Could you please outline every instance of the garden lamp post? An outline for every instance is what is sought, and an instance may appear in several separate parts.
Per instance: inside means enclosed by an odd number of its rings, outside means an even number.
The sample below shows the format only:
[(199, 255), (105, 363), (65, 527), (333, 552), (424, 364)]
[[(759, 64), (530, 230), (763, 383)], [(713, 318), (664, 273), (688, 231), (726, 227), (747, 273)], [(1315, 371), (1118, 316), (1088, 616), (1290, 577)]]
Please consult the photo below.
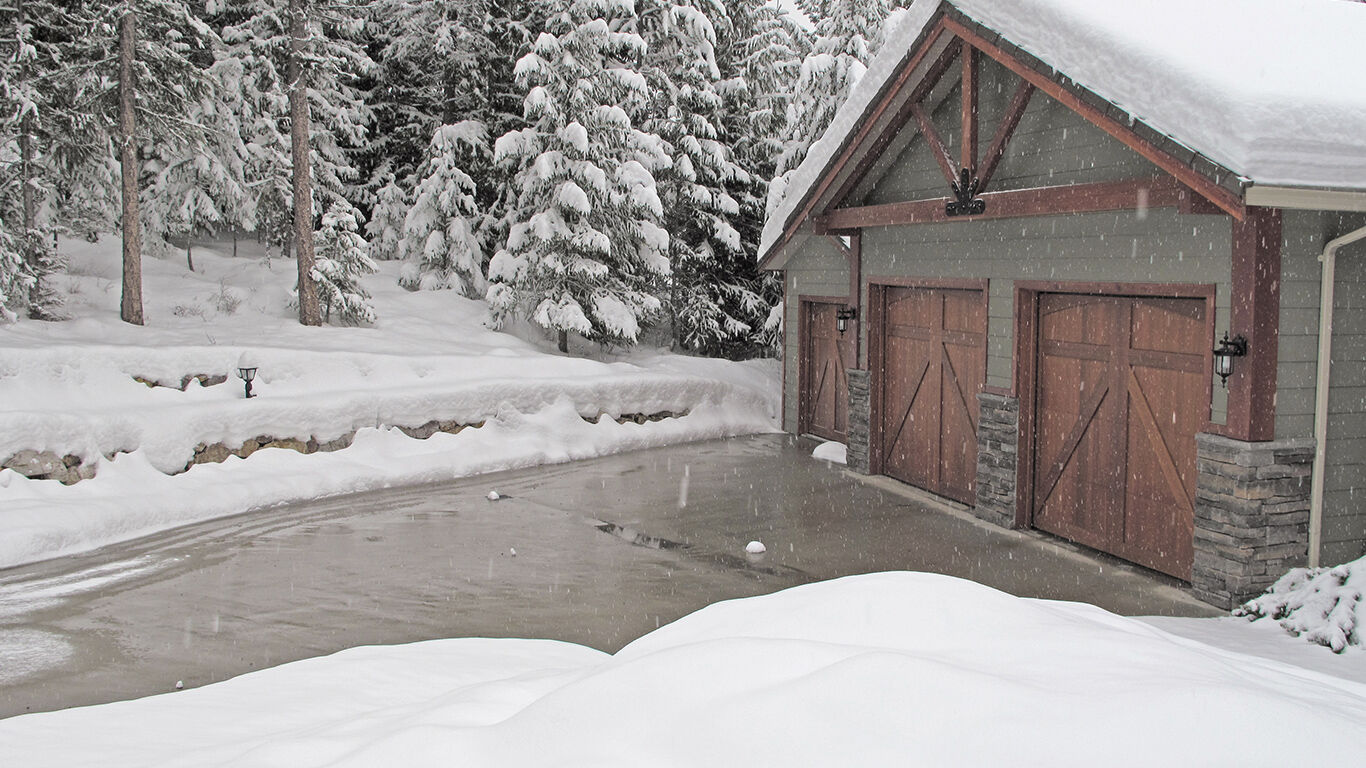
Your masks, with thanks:
[(244, 352), (239, 358), (237, 366), (239, 377), (244, 381), (245, 391), (245, 397), (250, 398), (254, 396), (252, 392), (252, 382), (255, 377), (259, 365), (249, 352)]

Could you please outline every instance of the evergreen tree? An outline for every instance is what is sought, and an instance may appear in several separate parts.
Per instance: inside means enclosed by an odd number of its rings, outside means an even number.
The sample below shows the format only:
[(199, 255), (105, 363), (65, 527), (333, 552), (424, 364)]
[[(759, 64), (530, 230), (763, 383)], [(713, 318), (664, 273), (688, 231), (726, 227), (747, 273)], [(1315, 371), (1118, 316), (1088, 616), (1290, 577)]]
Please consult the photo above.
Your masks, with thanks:
[(367, 254), (365, 239), (359, 234), (359, 214), (345, 199), (337, 198), (323, 215), (319, 229), (314, 233), (316, 257), (311, 272), (311, 278), (317, 286), (319, 302), (326, 321), (330, 322), (335, 314), (338, 321), (349, 325), (374, 323), (376, 316), (369, 293), (358, 284), (359, 276), (376, 272), (376, 267)]
[(474, 120), (439, 127), (431, 141), (427, 158), (419, 174), (423, 178), (417, 187), (415, 200), (406, 217), (400, 249), (406, 261), (399, 282), (410, 290), (452, 288), (469, 297), (482, 297), (486, 289), (481, 245), (475, 231), (481, 217), (475, 198), (475, 182), (464, 169), (481, 159), (487, 145), (485, 126)]
[(724, 29), (729, 21), (724, 7), (712, 0), (658, 0), (641, 15), (649, 49), (647, 74), (656, 100), (646, 126), (669, 142), (673, 167), (661, 173), (658, 187), (666, 210), (665, 225), (671, 235), (669, 255), (673, 274), (669, 296), (675, 345), (710, 354), (734, 353), (744, 347), (769, 310), (751, 288), (741, 237), (733, 222), (741, 213), (739, 204), (730, 193), (730, 186), (747, 178), (722, 139), (723, 100), (718, 90), (720, 74), (716, 58), (717, 36), (713, 19)]
[(41, 149), (38, 122), (42, 90), (36, 87), (40, 58), (30, 6), (23, 0), (13, 0), (12, 6), (0, 10), (0, 191), (0, 321), (13, 321), (21, 311), (35, 318), (52, 318), (61, 299), (52, 289), (48, 280), (57, 267), (50, 249), (47, 222), (40, 217), (40, 205), (47, 195), (41, 174)]
[[(292, 53), (289, 8), (274, 0), (210, 0), (209, 7), (221, 27), (225, 50), (212, 70), (219, 83), (224, 110), (236, 115), (246, 153), (244, 164), (246, 183), (252, 191), (256, 223), (272, 245), (288, 247), (294, 230), (293, 175), (288, 71)], [(364, 21), (358, 0), (293, 0), (305, 15), (300, 59), (307, 82), (309, 125), (309, 169), (315, 208), (310, 217), (340, 198), (355, 202), (362, 197), (353, 155), (366, 137), (371, 115), (359, 87), (359, 78), (374, 66), (360, 41)]]
[(394, 260), (402, 258), (401, 246), (403, 238), (403, 228), (410, 204), (410, 195), (391, 173), (385, 173), (376, 180), (379, 185), (374, 195), (371, 217), (366, 224), (366, 233), (369, 238), (369, 255), (376, 260)]
[(373, 162), (371, 186), (377, 190), (390, 175), (408, 192), (417, 185), (417, 167), (424, 162), (424, 148), (429, 144), (438, 126), (469, 120), (482, 120), (488, 109), (488, 80), (484, 72), (486, 63), (496, 58), (490, 36), (489, 0), (428, 0), (418, 3), (407, 0), (380, 0), (370, 7), (380, 35), (377, 72), (371, 95), (378, 129), (367, 150)]
[(642, 328), (662, 307), (655, 293), (668, 271), (668, 235), (660, 225), (663, 213), (652, 173), (669, 164), (661, 139), (634, 128), (648, 97), (648, 86), (637, 68), (646, 45), (639, 35), (621, 29), (634, 10), (627, 0), (593, 0), (589, 2), (554, 1), (543, 33), (516, 66), (516, 77), (525, 90), (524, 115), (530, 126), (502, 136), (495, 145), (496, 160), (513, 168), (517, 206), (505, 247), (491, 259), (488, 299), (495, 324), (515, 313), (525, 313), (537, 325), (557, 333), (559, 349), (565, 351), (570, 330), (596, 342), (635, 343)]
[[(904, 4), (893, 0), (808, 0), (799, 4), (815, 25), (815, 41), (812, 49), (802, 62), (793, 100), (789, 103), (781, 136), (783, 147), (776, 169), (777, 176), (785, 177), (801, 163), (810, 147), (822, 134), (854, 86), (863, 75), (881, 43), (884, 23), (892, 10)], [(770, 196), (770, 204), (775, 204), (785, 185), (784, 180)]]

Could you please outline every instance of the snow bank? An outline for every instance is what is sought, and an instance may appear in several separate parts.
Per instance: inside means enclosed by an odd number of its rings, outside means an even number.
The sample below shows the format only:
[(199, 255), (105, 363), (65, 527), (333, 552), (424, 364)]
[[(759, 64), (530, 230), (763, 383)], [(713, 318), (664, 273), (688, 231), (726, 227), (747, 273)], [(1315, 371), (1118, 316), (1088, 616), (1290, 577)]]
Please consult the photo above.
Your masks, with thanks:
[(0, 738), (15, 764), (128, 766), (221, 765), (361, 766), (720, 765), (780, 766), (1109, 765), (1225, 765), (1358, 764), (1366, 737), (1366, 686), (1202, 645), (1090, 606), (1016, 598), (970, 582), (930, 574), (890, 573), (854, 577), (800, 587), (772, 595), (717, 604), (643, 637), (612, 656), (561, 643), (514, 640), (447, 640), (388, 648), (361, 648), (260, 672), (208, 687), (134, 701), (0, 720)]
[(1339, 654), (1349, 646), (1366, 646), (1366, 604), (1362, 599), (1366, 586), (1366, 557), (1345, 564), (1329, 568), (1296, 568), (1278, 580), (1267, 593), (1244, 604), (1234, 613), (1255, 620), (1266, 618), (1276, 621), (1290, 634), (1330, 648)]
[[(195, 273), (176, 262), (144, 260), (147, 328), (118, 323), (119, 242), (108, 238), (96, 244), (62, 241), (62, 252), (71, 264), (69, 322), (0, 325), (0, 463), (24, 449), (76, 455), (98, 474), (71, 487), (0, 469), (0, 567), (75, 552), (197, 521), (290, 501), (585, 458), (685, 441), (777, 430), (780, 372), (776, 361), (727, 362), (640, 350), (620, 354), (593, 349), (581, 358), (551, 353), (547, 344), (484, 327), (486, 306), (449, 291), (405, 291), (397, 286), (398, 262), (380, 263), (381, 272), (362, 280), (381, 316), (375, 328), (302, 328), (285, 308), (293, 265), (266, 259), (255, 243), (242, 242), (240, 258), (229, 257), (226, 245), (195, 248)], [(343, 450), (305, 455), (277, 447), (184, 470), (200, 444), (234, 448), (257, 436), (325, 442), (354, 433), (355, 441)], [(436, 420), (481, 427), (416, 441), (393, 428), (422, 426)], [(236, 361), (247, 351), (260, 367), (250, 401), (235, 376)], [(178, 388), (184, 377), (199, 374), (230, 377), (222, 384)], [(624, 414), (671, 416), (642, 424), (615, 422)], [(149, 388), (134, 377), (174, 385)]]

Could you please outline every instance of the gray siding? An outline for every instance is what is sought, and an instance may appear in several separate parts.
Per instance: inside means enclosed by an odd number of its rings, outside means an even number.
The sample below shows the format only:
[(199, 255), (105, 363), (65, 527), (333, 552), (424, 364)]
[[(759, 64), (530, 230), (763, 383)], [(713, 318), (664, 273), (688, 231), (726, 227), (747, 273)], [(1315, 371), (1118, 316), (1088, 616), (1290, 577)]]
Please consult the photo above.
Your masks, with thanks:
[[(1358, 558), (1366, 552), (1366, 513), (1360, 493), (1366, 493), (1366, 363), (1366, 245), (1357, 244), (1339, 251), (1334, 306), (1335, 313), (1324, 497), (1322, 563), (1334, 564)], [(1312, 436), (1320, 279), (1319, 255), (1328, 240), (1366, 223), (1366, 217), (1289, 211), (1284, 216), (1281, 313), (1276, 429), (1278, 437)]]
[(848, 261), (833, 243), (826, 237), (810, 237), (803, 242), (789, 263), (785, 275), (785, 290), (786, 304), (784, 316), (784, 377), (785, 387), (783, 429), (795, 433), (798, 424), (799, 350), (799, 299), (803, 296), (847, 296), (849, 287)]

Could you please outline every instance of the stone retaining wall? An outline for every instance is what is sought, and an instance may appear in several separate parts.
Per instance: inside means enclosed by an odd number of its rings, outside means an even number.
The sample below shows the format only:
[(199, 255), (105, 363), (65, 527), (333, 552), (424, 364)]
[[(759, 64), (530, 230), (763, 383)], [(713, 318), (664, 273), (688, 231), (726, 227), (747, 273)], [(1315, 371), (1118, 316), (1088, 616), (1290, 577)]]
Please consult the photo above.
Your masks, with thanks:
[[(311, 436), (307, 439), (261, 435), (233, 446), (221, 442), (209, 444), (201, 443), (194, 447), (192, 456), (179, 472), (183, 472), (198, 464), (221, 463), (231, 456), (246, 458), (257, 451), (267, 448), (284, 448), (306, 454), (337, 451), (351, 446), (356, 434), (354, 430), (333, 439), (322, 442)], [(0, 469), (9, 469), (31, 479), (52, 479), (68, 485), (96, 476), (95, 466), (84, 464), (82, 458), (73, 454), (61, 455), (49, 451), (21, 450), (0, 463)], [(467, 429), (476, 429), (484, 426), (485, 420), (466, 424), (449, 420), (431, 420), (417, 427), (397, 426), (400, 431), (414, 439), (427, 439), (439, 432), (454, 434)], [(591, 418), (585, 417), (585, 421), (596, 422), (605, 416), (619, 422), (641, 424), (686, 416), (688, 411), (674, 412), (662, 411), (648, 414), (638, 413), (613, 416), (602, 412)]]
[(1198, 475), (1195, 505), (1194, 555), (1191, 584), (1196, 596), (1221, 608), (1232, 608), (1262, 592), (1289, 569), (1307, 563), (1311, 475), (1314, 447), (1310, 438), (1269, 442), (1246, 442), (1210, 434), (1198, 434), (1197, 439)]
[(1019, 407), (1018, 398), (983, 392), (978, 394), (979, 416), (977, 436), (976, 503), (971, 512), (978, 518), (1008, 529), (1014, 526), (1016, 505), (1016, 476), (1018, 463)]

